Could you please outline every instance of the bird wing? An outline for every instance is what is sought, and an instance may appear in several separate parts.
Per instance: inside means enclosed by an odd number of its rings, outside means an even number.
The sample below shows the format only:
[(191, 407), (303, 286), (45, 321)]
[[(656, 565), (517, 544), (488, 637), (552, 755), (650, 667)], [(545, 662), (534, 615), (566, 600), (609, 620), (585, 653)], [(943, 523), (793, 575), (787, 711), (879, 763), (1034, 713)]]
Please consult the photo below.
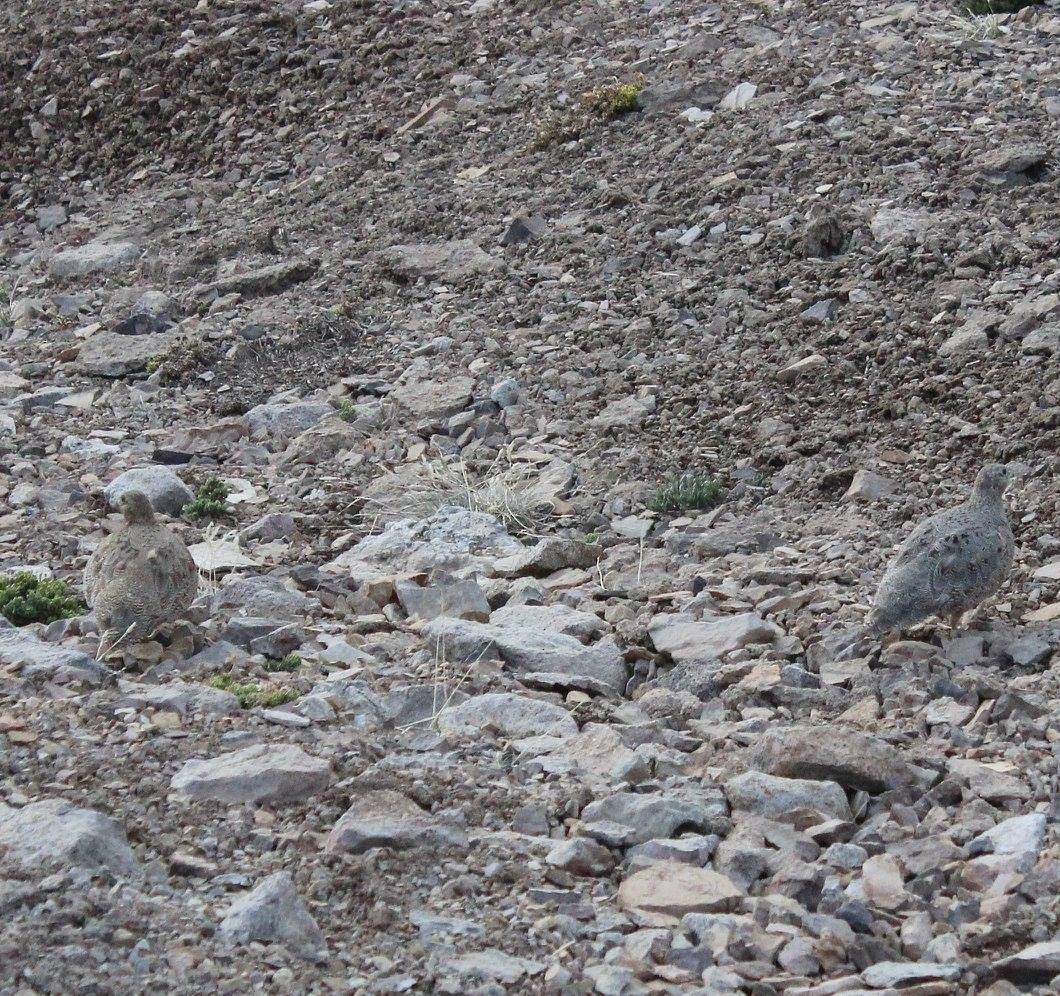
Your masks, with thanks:
[(85, 568), (83, 582), (86, 600), (90, 606), (94, 604), (99, 592), (106, 582), (106, 573), (120, 535), (115, 532), (102, 539), (90, 556)]
[(159, 538), (147, 556), (155, 562), (158, 581), (160, 602), (170, 612), (184, 611), (193, 599), (198, 587), (198, 571), (188, 549), (178, 537), (170, 534)]
[(977, 602), (995, 589), (1009, 566), (1006, 551), (1010, 546), (1004, 529), (997, 522), (980, 521), (938, 535), (925, 555), (929, 591), (942, 604), (960, 606), (970, 601)]

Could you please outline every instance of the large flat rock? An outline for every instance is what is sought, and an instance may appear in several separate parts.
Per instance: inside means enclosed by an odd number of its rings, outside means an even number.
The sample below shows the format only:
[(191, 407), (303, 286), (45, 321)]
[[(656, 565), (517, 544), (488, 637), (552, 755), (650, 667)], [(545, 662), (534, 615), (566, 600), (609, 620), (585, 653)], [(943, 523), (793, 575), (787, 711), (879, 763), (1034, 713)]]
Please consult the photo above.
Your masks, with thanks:
[(111, 243), (93, 242), (77, 247), (70, 248), (57, 253), (49, 260), (48, 267), (50, 275), (62, 279), (69, 279), (98, 274), (107, 274), (130, 269), (140, 255), (140, 248), (132, 242), (123, 241)]
[(57, 644), (42, 641), (28, 629), (2, 625), (7, 621), (0, 618), (0, 664), (20, 666), (22, 676), (29, 679), (50, 680), (61, 682), (82, 682), (94, 685), (112, 684), (116, 678), (109, 669), (83, 652)]
[(490, 693), (470, 698), (458, 705), (449, 706), (440, 710), (437, 716), (437, 724), (441, 732), (449, 734), (467, 734), (492, 728), (506, 737), (519, 738), (541, 735), (570, 736), (577, 734), (577, 724), (566, 709), (557, 704), (512, 693)]
[(926, 774), (905, 761), (897, 749), (877, 738), (836, 727), (793, 726), (788, 728), (769, 730), (743, 755), (748, 767), (773, 775), (788, 778), (832, 781), (851, 789), (862, 789), (873, 793), (924, 784)]
[(194, 799), (215, 801), (232, 804), (265, 802), (279, 804), (299, 802), (324, 790), (331, 781), (331, 768), (327, 761), (311, 756), (295, 744), (260, 744), (213, 758), (187, 761), (172, 780), (171, 787), (179, 793)]
[(498, 656), (517, 674), (549, 674), (557, 684), (565, 676), (570, 679), (570, 687), (579, 687), (578, 679), (587, 679), (588, 686), (593, 687), (598, 683), (617, 693), (623, 692), (628, 676), (628, 671), (621, 651), (611, 639), (604, 639), (590, 645), (584, 645), (574, 637), (529, 626), (499, 626), (457, 619), (439, 618), (428, 623), (423, 630), (425, 637), (433, 643), (445, 660), (469, 660), (480, 659), (493, 655)]
[(119, 876), (136, 872), (138, 864), (122, 829), (109, 817), (96, 811), (80, 808), (62, 799), (48, 799), (32, 803), (20, 809), (10, 809), (0, 805), (0, 852), (26, 871), (74, 867), (92, 869), (104, 868)]
[(618, 904), (624, 909), (659, 914), (679, 918), (690, 913), (703, 913), (733, 910), (745, 895), (729, 878), (715, 871), (682, 863), (662, 861), (634, 873), (623, 881), (618, 891)]
[(667, 654), (676, 662), (701, 661), (717, 658), (751, 644), (768, 644), (784, 633), (777, 625), (750, 611), (739, 614), (698, 621), (679, 615), (663, 615), (655, 617), (649, 628), (649, 634), (657, 650)]
[(407, 850), (426, 847), (467, 846), (467, 834), (450, 820), (441, 818), (422, 809), (414, 802), (399, 792), (387, 790), (369, 792), (354, 800), (335, 826), (327, 840), (326, 849), (332, 852), (360, 853), (375, 847), (388, 847), (395, 850)]
[(166, 356), (177, 340), (178, 332), (164, 332), (134, 336), (102, 331), (90, 337), (81, 348), (77, 361), (78, 368), (85, 374), (104, 377), (117, 377), (144, 371), (151, 360)]

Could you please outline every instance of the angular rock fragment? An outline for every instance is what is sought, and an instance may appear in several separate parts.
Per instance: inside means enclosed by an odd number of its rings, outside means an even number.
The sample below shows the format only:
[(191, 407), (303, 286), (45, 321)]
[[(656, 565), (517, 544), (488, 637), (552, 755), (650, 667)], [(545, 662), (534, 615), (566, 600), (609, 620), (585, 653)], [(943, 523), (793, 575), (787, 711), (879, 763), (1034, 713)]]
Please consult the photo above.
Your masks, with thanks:
[(624, 909), (664, 915), (679, 918), (689, 913), (723, 911), (735, 909), (744, 894), (728, 877), (711, 870), (674, 862), (658, 862), (625, 878), (618, 891), (618, 903)]
[(230, 943), (238, 944), (252, 941), (283, 944), (296, 953), (316, 955), (325, 945), (324, 935), (298, 895), (290, 874), (281, 871), (267, 877), (249, 893), (235, 900), (218, 927), (220, 937)]
[(130, 875), (138, 869), (138, 862), (129, 846), (124, 831), (109, 817), (96, 811), (80, 808), (62, 799), (47, 799), (16, 809), (8, 808), (0, 804), (0, 853), (26, 871), (74, 868), (97, 869), (104, 868), (116, 875)]
[(193, 799), (212, 800), (227, 803), (255, 803), (286, 804), (299, 802), (324, 790), (331, 781), (331, 769), (328, 761), (306, 754), (299, 746), (292, 744), (259, 744), (213, 758), (187, 761), (173, 778), (171, 785), (174, 790)]
[(467, 843), (467, 834), (451, 821), (425, 811), (403, 794), (388, 789), (368, 792), (354, 799), (349, 808), (338, 821), (327, 839), (326, 850), (333, 852), (361, 853), (374, 847), (386, 847), (396, 850), (407, 850), (419, 848), (464, 847)]
[(888, 790), (923, 784), (926, 775), (904, 760), (895, 748), (873, 737), (832, 727), (795, 726), (786, 729), (768, 730), (745, 752), (744, 761), (753, 769), (788, 778), (804, 778), (832, 781), (851, 789), (859, 789), (876, 793)]
[(490, 693), (473, 697), (460, 704), (442, 709), (437, 716), (437, 725), (441, 732), (451, 734), (466, 734), (485, 729), (495, 730), (507, 737), (516, 738), (541, 735), (572, 736), (577, 733), (577, 724), (566, 709), (552, 703), (511, 693)]

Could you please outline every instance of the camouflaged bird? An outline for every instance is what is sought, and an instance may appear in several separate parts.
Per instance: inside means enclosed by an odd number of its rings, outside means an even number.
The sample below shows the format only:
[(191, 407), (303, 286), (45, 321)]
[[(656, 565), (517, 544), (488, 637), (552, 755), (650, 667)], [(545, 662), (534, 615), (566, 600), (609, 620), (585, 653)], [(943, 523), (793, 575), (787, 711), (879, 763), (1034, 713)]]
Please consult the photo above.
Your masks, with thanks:
[(1011, 570), (1014, 551), (1013, 537), (1003, 504), (1003, 495), (1009, 478), (1003, 465), (990, 463), (980, 470), (967, 502), (932, 516), (920, 523), (902, 545), (880, 582), (874, 607), (867, 620), (868, 628), (877, 634), (900, 631), (933, 615), (945, 618), (955, 630), (963, 616), (997, 591)]
[(128, 491), (117, 503), (126, 520), (117, 531), (104, 539), (90, 557), (83, 576), (86, 600), (94, 610), (101, 636), (101, 647), (109, 641), (109, 651), (120, 641), (145, 639), (157, 625), (176, 617), (190, 606), (198, 589), (198, 572), (184, 541), (157, 520), (151, 502), (141, 491)]

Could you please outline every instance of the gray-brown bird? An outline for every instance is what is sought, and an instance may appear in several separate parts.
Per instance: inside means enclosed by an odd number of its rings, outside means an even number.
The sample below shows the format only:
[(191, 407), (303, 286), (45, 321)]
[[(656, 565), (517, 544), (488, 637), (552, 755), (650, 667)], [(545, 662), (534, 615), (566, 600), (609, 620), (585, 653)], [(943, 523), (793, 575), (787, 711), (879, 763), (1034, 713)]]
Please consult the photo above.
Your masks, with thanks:
[(988, 464), (979, 471), (967, 502), (930, 517), (919, 524), (902, 545), (880, 582), (873, 610), (867, 619), (868, 629), (878, 634), (900, 631), (933, 615), (945, 618), (955, 630), (963, 615), (995, 593), (1010, 573), (1015, 545), (1002, 499), (1009, 477), (1001, 464)]
[(117, 503), (126, 520), (116, 532), (106, 537), (92, 554), (85, 569), (84, 584), (86, 598), (95, 613), (101, 636), (100, 652), (111, 651), (119, 642), (145, 639), (159, 623), (174, 619), (189, 608), (198, 590), (198, 571), (184, 542), (173, 532), (157, 520), (150, 500), (141, 491), (128, 491)]

